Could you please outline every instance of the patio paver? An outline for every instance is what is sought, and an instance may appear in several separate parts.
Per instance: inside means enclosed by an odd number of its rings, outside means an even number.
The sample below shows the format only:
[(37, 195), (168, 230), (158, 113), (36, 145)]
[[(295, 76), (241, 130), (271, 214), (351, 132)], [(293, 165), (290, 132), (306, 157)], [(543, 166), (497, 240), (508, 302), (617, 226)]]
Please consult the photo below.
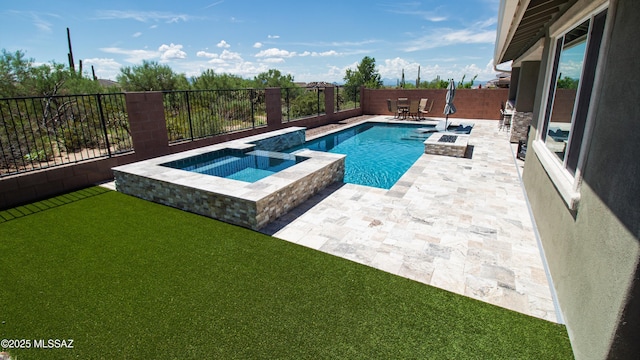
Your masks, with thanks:
[[(263, 229), (264, 233), (417, 281), (529, 315), (555, 322), (561, 321), (556, 309), (525, 197), (507, 133), (498, 130), (498, 121), (463, 119), (476, 123), (468, 143), (473, 147), (472, 159), (423, 154), (391, 190), (349, 184), (334, 184)], [(371, 120), (391, 120), (390, 116), (380, 116)]]

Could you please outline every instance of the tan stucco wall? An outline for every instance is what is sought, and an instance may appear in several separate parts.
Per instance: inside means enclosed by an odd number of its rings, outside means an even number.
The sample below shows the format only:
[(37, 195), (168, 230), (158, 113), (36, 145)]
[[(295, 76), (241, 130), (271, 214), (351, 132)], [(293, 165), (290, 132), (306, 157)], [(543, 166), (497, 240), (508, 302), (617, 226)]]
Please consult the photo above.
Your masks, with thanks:
[[(586, 138), (588, 146), (583, 153), (582, 181), (579, 188), (580, 199), (575, 210), (569, 209), (539, 159), (530, 141), (536, 137), (536, 121), (542, 114), (542, 100), (548, 91), (542, 87), (543, 77), (539, 78), (534, 111), (534, 119), (523, 176), (523, 180), (540, 235), (551, 274), (574, 350), (577, 359), (637, 358), (640, 348), (640, 200), (640, 147), (637, 139), (640, 134), (640, 69), (637, 65), (637, 59), (640, 55), (640, 43), (636, 39), (640, 26), (636, 16), (640, 13), (640, 2), (632, 0), (611, 0), (602, 51), (593, 95)], [(541, 65), (541, 75), (547, 66), (545, 56), (549, 53), (546, 48)], [(544, 46), (551, 45), (548, 39)]]
[(636, 238), (607, 207), (586, 183), (582, 185), (580, 201), (576, 212), (568, 209), (536, 156), (531, 152), (527, 157), (523, 179), (536, 221), (559, 301), (577, 359), (606, 359), (617, 327), (620, 314), (625, 305), (629, 287), (634, 278), (640, 251), (640, 246)]

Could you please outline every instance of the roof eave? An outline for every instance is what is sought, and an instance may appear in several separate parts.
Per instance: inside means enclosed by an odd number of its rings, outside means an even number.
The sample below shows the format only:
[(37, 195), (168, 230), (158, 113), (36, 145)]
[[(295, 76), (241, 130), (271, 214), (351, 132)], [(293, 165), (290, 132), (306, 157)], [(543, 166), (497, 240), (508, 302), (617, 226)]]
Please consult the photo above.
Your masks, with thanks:
[(501, 0), (499, 7), (498, 20), (494, 53), (494, 65), (496, 66), (511, 59), (504, 60), (505, 53), (522, 16), (530, 0), (517, 1), (509, 0)]

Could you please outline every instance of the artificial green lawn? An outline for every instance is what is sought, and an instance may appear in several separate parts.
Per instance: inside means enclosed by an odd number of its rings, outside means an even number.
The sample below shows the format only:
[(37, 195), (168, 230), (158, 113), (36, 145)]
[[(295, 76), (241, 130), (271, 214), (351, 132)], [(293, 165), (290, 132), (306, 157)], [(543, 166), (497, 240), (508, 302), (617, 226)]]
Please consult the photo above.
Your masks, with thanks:
[(395, 359), (399, 358), (440, 359), (571, 359), (572, 355), (566, 327), (509, 311), (271, 237), (259, 233), (100, 188), (92, 188), (0, 213), (0, 339), (74, 339), (74, 349), (39, 349), (9, 350), (20, 360), (41, 358), (216, 359), (290, 358), (295, 359)]

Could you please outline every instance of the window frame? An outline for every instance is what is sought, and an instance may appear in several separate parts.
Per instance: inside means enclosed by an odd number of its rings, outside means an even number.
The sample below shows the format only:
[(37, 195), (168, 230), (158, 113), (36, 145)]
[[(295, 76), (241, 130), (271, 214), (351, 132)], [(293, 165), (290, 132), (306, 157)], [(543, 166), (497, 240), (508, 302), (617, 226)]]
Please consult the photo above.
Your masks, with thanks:
[[(576, 209), (580, 199), (581, 176), (586, 154), (589, 146), (593, 121), (593, 114), (597, 105), (592, 96), (599, 91), (600, 75), (597, 71), (603, 67), (603, 55), (606, 51), (608, 26), (607, 16), (610, 4), (607, 2), (585, 13), (582, 17), (573, 20), (550, 36), (550, 47), (547, 59), (544, 87), (544, 95), (540, 107), (541, 111), (538, 115), (538, 131), (532, 145), (539, 160), (570, 210)], [(545, 142), (548, 132), (549, 122), (552, 117), (553, 102), (555, 98), (558, 67), (562, 51), (558, 51), (558, 47), (563, 45), (564, 36), (578, 27), (587, 20), (590, 20), (584, 59), (580, 77), (580, 81), (574, 101), (568, 143), (562, 160), (548, 148)], [(592, 30), (596, 24), (602, 26), (598, 35), (594, 37), (598, 42), (595, 54), (591, 48)], [(574, 140), (577, 115), (583, 117), (578, 129), (581, 134), (580, 139)], [(586, 72), (588, 76), (588, 88), (583, 87)], [(604, 22), (597, 23), (596, 18), (604, 14)], [(584, 101), (586, 95), (587, 102), (581, 102), (581, 97)], [(587, 68), (587, 64), (592, 65), (591, 69)], [(574, 145), (572, 141), (579, 141)]]

